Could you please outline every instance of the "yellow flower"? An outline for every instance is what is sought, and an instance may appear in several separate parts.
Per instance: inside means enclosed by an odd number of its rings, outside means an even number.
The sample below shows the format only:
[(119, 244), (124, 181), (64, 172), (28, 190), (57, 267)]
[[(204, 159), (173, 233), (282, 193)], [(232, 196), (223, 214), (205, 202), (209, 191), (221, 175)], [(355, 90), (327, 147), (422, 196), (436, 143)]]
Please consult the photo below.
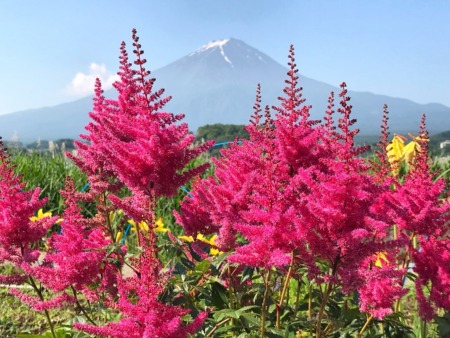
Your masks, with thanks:
[(412, 138), (412, 141), (405, 146), (403, 150), (403, 155), (407, 163), (410, 163), (421, 150), (420, 142), (423, 141), (429, 142), (428, 138), (423, 138), (419, 136), (415, 137), (411, 134), (408, 135)]
[(214, 256), (222, 254), (223, 252), (217, 249), (216, 240), (217, 236), (215, 233), (210, 239), (211, 248), (210, 249), (210, 255)]
[(124, 232), (121, 231), (117, 232), (115, 240), (116, 243), (120, 242), (123, 237), (123, 233)]
[(203, 236), (205, 235), (199, 234), (198, 233), (196, 239), (200, 241), (210, 245), (210, 241)]
[(193, 236), (188, 236), (182, 235), (184, 236), (178, 236), (178, 238), (183, 240), (187, 242), (193, 242), (194, 240)]
[(160, 216), (155, 222), (155, 226), (154, 231), (157, 232), (161, 232), (163, 233), (169, 231), (169, 229), (165, 228), (164, 229), (164, 224), (162, 219)]
[(46, 217), (51, 217), (52, 215), (52, 213), (50, 212), (46, 212), (44, 213), (42, 209), (39, 209), (37, 215), (35, 216), (30, 217), (31, 222), (32, 221), (36, 221)]
[(121, 218), (124, 214), (123, 210), (121, 209), (119, 209), (115, 211), (110, 211), (109, 215), (109, 219), (110, 223), (112, 223), (118, 219), (122, 219)]
[(386, 146), (388, 160), (391, 166), (391, 169), (395, 176), (399, 173), (400, 163), (403, 159), (404, 140), (406, 140), (406, 138), (405, 137), (401, 135), (395, 134), (390, 144)]
[(149, 230), (148, 224), (144, 221), (140, 221), (137, 225), (137, 227), (136, 229), (136, 222), (135, 224), (134, 220), (128, 220), (128, 223), (132, 226), (131, 229), (132, 231), (136, 231), (136, 230), (138, 227), (139, 231), (144, 232), (142, 233), (147, 233)]
[[(50, 212), (46, 212), (44, 213), (42, 209), (39, 209), (36, 216), (34, 216), (30, 217), (30, 220), (34, 222), (47, 217), (52, 217), (52, 213)], [(57, 224), (58, 224), (62, 222), (63, 220), (64, 219), (60, 218), (54, 223)]]
[(214, 256), (222, 254), (223, 252), (217, 249), (216, 240), (217, 236), (215, 233), (208, 241), (202, 234), (198, 234), (197, 236), (197, 240), (201, 241), (211, 246), (210, 251), (210, 255)]
[(212, 256), (216, 256), (222, 254), (223, 252), (216, 248), (211, 247), (210, 250), (210, 255)]
[(387, 259), (386, 252), (380, 252), (376, 253), (376, 259), (374, 263), (374, 265), (380, 268), (382, 268), (383, 264), (389, 263), (389, 260)]
[(411, 134), (408, 135), (413, 139), (405, 146), (404, 142), (407, 138), (401, 135), (395, 134), (393, 139), (391, 143), (386, 147), (387, 152), (388, 160), (391, 165), (392, 172), (396, 175), (398, 175), (401, 164), (401, 162), (405, 162), (407, 164), (411, 163), (415, 158), (418, 153), (421, 149), (420, 145), (420, 141), (428, 141), (428, 139), (420, 137), (421, 136), (416, 137)]

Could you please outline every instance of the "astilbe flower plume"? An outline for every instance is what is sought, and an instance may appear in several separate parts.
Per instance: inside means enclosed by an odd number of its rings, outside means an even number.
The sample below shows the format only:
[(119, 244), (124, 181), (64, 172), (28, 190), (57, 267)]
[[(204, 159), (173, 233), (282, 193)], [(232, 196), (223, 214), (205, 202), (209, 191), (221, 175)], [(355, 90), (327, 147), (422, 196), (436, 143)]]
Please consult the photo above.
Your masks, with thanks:
[(166, 276), (160, 274), (160, 262), (155, 258), (154, 245), (151, 238), (140, 234), (140, 240), (143, 244), (143, 254), (135, 261), (134, 268), (136, 272), (134, 276), (118, 279), (119, 299), (115, 306), (122, 315), (118, 322), (112, 322), (101, 327), (79, 323), (74, 324), (75, 328), (86, 332), (104, 337), (127, 338), (150, 338), (154, 337), (163, 338), (185, 338), (199, 329), (207, 316), (207, 312), (200, 313), (191, 323), (185, 324), (181, 318), (190, 312), (182, 307), (161, 303), (158, 298), (163, 293)]
[[(25, 190), (25, 183), (21, 182), (21, 177), (14, 173), (13, 167), (8, 158), (8, 155), (0, 139), (0, 263), (5, 262), (11, 262), (17, 267), (24, 265), (29, 266), (37, 262), (40, 255), (39, 248), (39, 244), (47, 232), (57, 219), (56, 217), (46, 217), (35, 220), (31, 218), (45, 205), (47, 198), (39, 199), (40, 188)], [(17, 283), (26, 279), (25, 274), (14, 278), (4, 276), (0, 276), (0, 280), (4, 283)]]
[[(431, 320), (436, 311), (439, 307), (450, 311), (450, 259), (449, 255), (450, 241), (450, 203), (448, 197), (444, 194), (445, 182), (442, 178), (434, 181), (432, 172), (430, 170), (427, 148), (428, 137), (425, 127), (425, 116), (423, 116), (419, 136), (420, 150), (410, 165), (410, 170), (406, 175), (403, 183), (397, 182), (395, 188), (385, 200), (386, 205), (384, 209), (389, 211), (389, 215), (397, 226), (399, 235), (409, 238), (408, 249), (409, 258), (414, 264), (414, 270), (418, 275), (415, 281), (418, 300), (420, 305), (420, 315), (427, 320)], [(422, 288), (429, 289), (429, 296), (424, 295)]]
[(48, 288), (56, 292), (60, 292), (70, 287), (82, 292), (92, 300), (98, 299), (98, 294), (105, 290), (108, 294), (111, 299), (117, 292), (115, 286), (117, 282), (116, 277), (119, 268), (110, 262), (117, 254), (107, 252), (106, 247), (112, 243), (111, 238), (106, 229), (95, 223), (95, 219), (85, 219), (81, 213), (81, 209), (77, 202), (77, 193), (73, 182), (69, 177), (66, 182), (66, 189), (61, 193), (65, 199), (66, 208), (63, 214), (63, 219), (60, 225), (60, 232), (54, 232), (48, 240), (49, 250), (42, 266), (30, 267), (26, 270), (35, 276)]
[(135, 30), (133, 30), (133, 42), (136, 70), (130, 64), (125, 42), (121, 46), (119, 81), (113, 84), (118, 93), (118, 100), (105, 99), (100, 83), (97, 79), (94, 109), (90, 114), (92, 120), (86, 128), (91, 134), (81, 136), (89, 143), (77, 143), (78, 157), (74, 158), (75, 163), (88, 173), (92, 192), (98, 185), (100, 194), (113, 187), (112, 182), (120, 182), (134, 192), (154, 197), (174, 195), (185, 182), (205, 170), (208, 164), (189, 170), (184, 170), (187, 164), (211, 146), (213, 142), (207, 142), (201, 146), (193, 147), (194, 136), (188, 133), (187, 123), (179, 123), (185, 115), (176, 115), (161, 110), (171, 97), (163, 97), (164, 89), (153, 90), (155, 78), (149, 78), (150, 73), (144, 66), (146, 62)]
[[(294, 50), (291, 46), (290, 57), (290, 68), (285, 90), (286, 98), (281, 98), (281, 107), (277, 109), (277, 119), (272, 120), (269, 109), (265, 109), (265, 121), (262, 122), (259, 87), (251, 123), (246, 128), (250, 136), (250, 140), (242, 140), (221, 151), (223, 157), (215, 161), (216, 168), (215, 177), (195, 183), (192, 192), (193, 199), (188, 198), (181, 204), (181, 213), (175, 216), (188, 233), (201, 232), (206, 234), (219, 231), (218, 245), (223, 250), (238, 249), (229, 259), (253, 266), (278, 266), (288, 264), (292, 250), (303, 247), (301, 230), (294, 235), (290, 230), (295, 228), (294, 224), (298, 219), (295, 209), (290, 202), (289, 190), (285, 189), (287, 183), (301, 165), (319, 164), (317, 154), (318, 150), (317, 139), (320, 133), (313, 127), (319, 121), (309, 121), (309, 106), (302, 107), (301, 88), (297, 87), (297, 71), (294, 58)], [(236, 235), (239, 231), (249, 241), (246, 245), (237, 247)], [(196, 220), (195, 213), (202, 218)]]
[[(206, 169), (207, 163), (188, 170), (187, 165), (201, 153), (210, 148), (213, 142), (207, 142), (199, 146), (193, 146), (194, 136), (189, 134), (187, 123), (181, 123), (183, 116), (161, 111), (171, 97), (162, 98), (164, 90), (153, 90), (155, 78), (149, 78), (150, 73), (144, 66), (146, 62), (135, 30), (133, 30), (134, 64), (130, 63), (125, 43), (121, 44), (119, 80), (113, 84), (118, 93), (118, 99), (105, 99), (99, 79), (97, 80), (94, 108), (90, 115), (92, 120), (86, 128), (89, 134), (82, 136), (88, 143), (77, 142), (78, 156), (72, 156), (73, 160), (88, 175), (90, 189), (83, 199), (97, 201), (98, 215), (93, 221), (96, 227), (102, 226), (110, 233), (108, 239), (115, 238), (108, 220), (109, 213), (114, 207), (119, 208), (137, 224), (142, 221), (154, 225), (154, 210), (157, 198), (176, 194), (180, 186)], [(181, 307), (169, 305), (159, 301), (158, 296), (163, 293), (166, 277), (160, 274), (161, 269), (154, 231), (144, 233), (137, 230), (139, 253), (131, 263), (135, 276), (125, 278), (118, 275), (117, 286), (119, 300), (110, 304), (121, 312), (122, 316), (119, 322), (100, 327), (77, 324), (78, 329), (98, 335), (112, 337), (186, 337), (201, 326), (207, 314), (201, 314), (191, 323), (186, 325), (181, 318), (189, 312)], [(106, 241), (102, 241), (101, 233), (90, 228), (82, 237), (81, 245), (91, 245), (87, 251), (92, 257), (94, 275), (101, 275), (100, 263), (104, 266)], [(125, 187), (132, 193), (123, 198), (118, 192)], [(79, 227), (85, 225), (75, 216), (73, 225), (78, 224), (78, 231), (84, 232)]]
[[(298, 80), (293, 48), (291, 46), (288, 76), (280, 107), (274, 107), (275, 117), (265, 112), (266, 121), (262, 122), (259, 86), (251, 122), (246, 128), (251, 138), (221, 151), (222, 158), (215, 160), (216, 169), (215, 176), (195, 182), (191, 194), (181, 204), (181, 212), (176, 214), (177, 221), (183, 226), (188, 234), (218, 232), (218, 244), (221, 250), (232, 250), (229, 261), (255, 267), (286, 267), (294, 253), (294, 264), (309, 267), (310, 277), (340, 285), (345, 293), (359, 290), (365, 297), (363, 309), (381, 318), (390, 311), (389, 306), (405, 293), (398, 281), (404, 272), (395, 270), (392, 266), (375, 271), (383, 278), (383, 284), (392, 286), (382, 299), (368, 296), (369, 289), (364, 289), (370, 267), (366, 262), (378, 252), (390, 249), (395, 253), (403, 241), (386, 241), (392, 221), (378, 206), (385, 193), (389, 190), (389, 184), (383, 180), (378, 180), (371, 174), (369, 165), (359, 156), (368, 147), (355, 147), (354, 138), (359, 131), (353, 127), (356, 121), (351, 118), (351, 107), (345, 83), (341, 85), (339, 119), (334, 122), (334, 93), (330, 95), (324, 123), (310, 119), (310, 106), (305, 106)], [(326, 262), (330, 272), (321, 270), (320, 262)], [(238, 236), (243, 236), (245, 243), (237, 242)], [(376, 283), (377, 278), (372, 271), (372, 280)]]

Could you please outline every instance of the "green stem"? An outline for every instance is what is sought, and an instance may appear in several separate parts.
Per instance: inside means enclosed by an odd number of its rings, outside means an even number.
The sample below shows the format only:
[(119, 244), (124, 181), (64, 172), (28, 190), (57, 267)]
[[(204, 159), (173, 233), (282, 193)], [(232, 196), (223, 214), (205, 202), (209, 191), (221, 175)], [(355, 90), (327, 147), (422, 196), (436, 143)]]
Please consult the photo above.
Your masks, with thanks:
[(211, 337), (216, 330), (220, 328), (219, 327), (228, 322), (232, 319), (231, 318), (227, 318), (220, 322), (215, 325), (214, 328), (204, 337)]
[(321, 321), (322, 321), (325, 308), (332, 290), (331, 281), (327, 283), (327, 285), (324, 296), (322, 300), (321, 306), (319, 310), (317, 322), (316, 327), (316, 338), (320, 338), (322, 337), (321, 326)]
[(267, 300), (269, 292), (269, 287), (271, 275), (271, 270), (269, 269), (266, 276), (265, 283), (265, 290), (261, 307), (261, 314), (262, 312), (261, 319), (261, 338), (265, 338), (265, 323), (267, 315)]
[(294, 307), (293, 316), (293, 320), (295, 320), (297, 312), (299, 306), (300, 290), (301, 283), (299, 279), (298, 278), (297, 283), (296, 298)]
[(229, 293), (229, 307), (232, 309), (236, 308), (235, 307), (234, 294), (234, 290), (232, 276), (231, 270), (229, 265), (227, 268), (228, 276), (229, 289), (228, 287)]
[(77, 293), (73, 286), (71, 286), (71, 289), (75, 298), (76, 302), (76, 303), (78, 307), (84, 315), (88, 321), (94, 325), (94, 326), (98, 326), (97, 325), (95, 322), (88, 314), (85, 310), (83, 306), (80, 303), (77, 296)]
[(427, 323), (421, 319), (421, 338), (426, 338), (427, 336)]
[[(46, 319), (49, 325), (51, 333), (53, 338), (56, 338), (56, 336), (53, 323), (52, 323), (49, 312), (46, 308), (44, 311)], [(44, 302), (44, 298), (42, 293), (40, 289), (36, 284), (33, 278), (31, 276), (29, 277), (30, 283), (38, 295), (39, 299)]]
[[(330, 278), (329, 282), (327, 284), (326, 288), (319, 311), (318, 316), (316, 327), (316, 338), (322, 338), (321, 322), (323, 318), (325, 307), (328, 301), (328, 299), (333, 289), (332, 284), (332, 278)], [(335, 276), (340, 259), (340, 254), (338, 254), (338, 255), (335, 259), (332, 265), (331, 277)]]
[(293, 266), (294, 256), (294, 252), (292, 252), (291, 261), (286, 278), (284, 284), (278, 305), (276, 308), (276, 328), (279, 329), (280, 327), (281, 308), (283, 304), (285, 295), (289, 284), (290, 279)]
[[(403, 261), (402, 265), (402, 269), (406, 269), (406, 272), (402, 279), (402, 286), (404, 286), (406, 281), (410, 262), (411, 262), (410, 255), (410, 251), (408, 246), (407, 252), (407, 256)], [(410, 241), (412, 241), (413, 248), (416, 249), (417, 247), (417, 238), (414, 233), (410, 235)], [(395, 312), (399, 312), (401, 303), (401, 299), (396, 300), (395, 308)]]
[(309, 295), (308, 298), (308, 320), (311, 320), (312, 318), (312, 281), (310, 281), (308, 288)]
[(368, 314), (366, 321), (364, 325), (358, 334), (358, 338), (361, 338), (362, 336), (362, 335), (370, 323), (373, 318), (372, 314), (370, 314), (369, 316)]

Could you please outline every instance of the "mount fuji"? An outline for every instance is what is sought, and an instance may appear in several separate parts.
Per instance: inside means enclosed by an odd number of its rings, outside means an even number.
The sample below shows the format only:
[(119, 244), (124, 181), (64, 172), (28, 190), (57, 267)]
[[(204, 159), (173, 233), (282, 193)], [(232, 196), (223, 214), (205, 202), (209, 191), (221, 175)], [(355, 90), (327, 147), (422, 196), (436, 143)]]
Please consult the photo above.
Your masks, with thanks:
[[(254, 104), (257, 84), (261, 84), (263, 105), (278, 105), (278, 97), (283, 95), (287, 69), (262, 52), (237, 39), (230, 38), (210, 42), (178, 60), (152, 72), (151, 76), (156, 78), (155, 89), (166, 88), (166, 94), (172, 96), (172, 100), (163, 109), (167, 111), (185, 114), (185, 121), (194, 133), (199, 126), (215, 123), (236, 124), (247, 124)], [(387, 96), (349, 90), (354, 117), (358, 120), (357, 125), (363, 135), (379, 135), (383, 105), (388, 104), (390, 113), (390, 130), (397, 133), (417, 132), (422, 114), (427, 113), (427, 126), (430, 133), (437, 133), (450, 129), (450, 108), (437, 103), (419, 104), (409, 100)], [(0, 116), (0, 134), (7, 140), (17, 133), (22, 142), (32, 142), (38, 138), (45, 139), (78, 138), (79, 134), (84, 132), (84, 127), (89, 121), (88, 113), (92, 108), (92, 98), (88, 97), (76, 101), (55, 106), (23, 111)], [(312, 105), (311, 116), (315, 119), (321, 119), (326, 109), (328, 96), (332, 90), (338, 95), (340, 88), (303, 76), (300, 71), (300, 84), (303, 88), (303, 97), (307, 100), (305, 104)], [(104, 95), (114, 98), (116, 94), (114, 90), (107, 90)]]

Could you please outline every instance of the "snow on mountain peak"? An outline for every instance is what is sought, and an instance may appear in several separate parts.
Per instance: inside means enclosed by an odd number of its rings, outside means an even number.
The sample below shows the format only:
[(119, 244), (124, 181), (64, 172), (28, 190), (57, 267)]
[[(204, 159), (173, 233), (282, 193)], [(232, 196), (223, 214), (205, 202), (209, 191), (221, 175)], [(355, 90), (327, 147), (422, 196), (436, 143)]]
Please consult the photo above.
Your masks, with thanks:
[(235, 67), (234, 66), (230, 59), (226, 55), (223, 47), (231, 40), (229, 39), (225, 39), (221, 40), (216, 40), (212, 41), (201, 47), (198, 50), (191, 54), (192, 55), (193, 55), (204, 52), (211, 49), (219, 48), (221, 54), (226, 62), (230, 64), (231, 67)]
[(210, 42), (203, 46), (198, 50), (199, 52), (208, 50), (209, 49), (217, 47), (221, 48), (231, 39), (224, 39), (222, 40), (215, 40)]

